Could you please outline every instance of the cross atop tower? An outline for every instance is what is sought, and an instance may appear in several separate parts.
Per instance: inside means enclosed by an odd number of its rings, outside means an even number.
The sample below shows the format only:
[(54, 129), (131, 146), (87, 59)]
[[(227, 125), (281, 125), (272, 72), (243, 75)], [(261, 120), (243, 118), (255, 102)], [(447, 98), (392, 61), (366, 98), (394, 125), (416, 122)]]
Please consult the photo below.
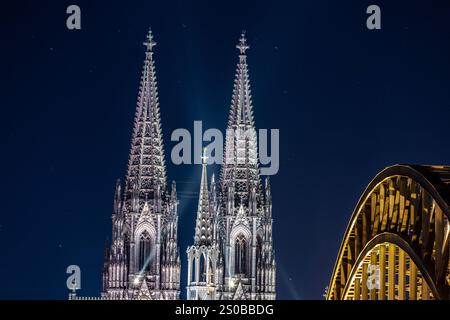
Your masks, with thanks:
[(245, 35), (245, 31), (242, 31), (241, 36), (240, 40), (239, 38), (239, 42), (236, 46), (236, 48), (240, 50), (240, 54), (243, 55), (245, 55), (245, 51), (250, 48), (249, 47), (247, 44)]
[(147, 47), (148, 51), (152, 51), (153, 46), (157, 45), (156, 44), (156, 43), (153, 39), (153, 37), (151, 29), (149, 29), (146, 40), (144, 43), (143, 41), (143, 45)]

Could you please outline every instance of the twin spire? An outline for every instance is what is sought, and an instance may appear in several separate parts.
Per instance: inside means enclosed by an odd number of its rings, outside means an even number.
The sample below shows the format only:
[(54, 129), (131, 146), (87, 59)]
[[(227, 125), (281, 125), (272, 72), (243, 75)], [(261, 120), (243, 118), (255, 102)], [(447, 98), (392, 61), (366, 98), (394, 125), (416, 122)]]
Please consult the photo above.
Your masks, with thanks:
[[(154, 47), (156, 43), (150, 29), (143, 45), (147, 48), (142, 74), (134, 123), (126, 181), (126, 193), (135, 190), (140, 190), (140, 197), (160, 189), (162, 191), (166, 190), (166, 168), (165, 164), (156, 76), (153, 55)], [(241, 141), (226, 141), (226, 148), (235, 151), (226, 153), (224, 158), (225, 162), (222, 169), (222, 177), (227, 181), (236, 180), (238, 185), (237, 192), (245, 193), (255, 186), (260, 185), (257, 161), (257, 146), (256, 135), (251, 132), (246, 132), (246, 137), (242, 137)], [(227, 129), (254, 129), (254, 124), (250, 84), (246, 59), (246, 51), (250, 49), (243, 31), (236, 47), (240, 52), (236, 73)], [(233, 160), (236, 164), (243, 159), (230, 159), (228, 154), (236, 154), (240, 152), (246, 153), (245, 168), (240, 165), (227, 166), (227, 160)], [(228, 173), (224, 176), (224, 169)], [(250, 164), (250, 168), (246, 165)]]
[[(252, 100), (248, 67), (246, 59), (246, 52), (249, 48), (245, 36), (245, 32), (243, 32), (236, 47), (240, 53), (237, 65), (227, 129), (227, 135), (225, 145), (224, 163), (222, 164), (221, 179), (222, 194), (227, 198), (230, 194), (237, 204), (242, 200), (246, 200), (251, 192), (254, 188), (257, 194), (260, 190), (260, 182), (258, 162), (257, 140), (253, 112)], [(233, 132), (233, 136), (228, 135), (229, 132)]]
[(128, 166), (126, 181), (126, 190), (130, 191), (138, 189), (147, 194), (158, 189), (166, 190), (166, 171), (161, 126), (155, 67), (153, 59), (153, 47), (157, 44), (153, 39), (152, 31), (149, 30), (146, 40), (143, 44), (147, 49), (140, 84), (132, 138)]
[[(230, 140), (227, 136), (221, 181), (222, 187), (221, 193), (217, 192), (214, 174), (208, 187), (206, 148), (203, 152), (202, 168), (195, 234), (195, 245), (188, 248), (189, 270), (196, 270), (195, 292), (202, 292), (202, 284), (209, 283), (207, 297), (225, 299), (245, 297), (244, 290), (264, 299), (274, 298), (274, 262), (271, 243), (271, 201), (261, 202), (265, 199), (260, 187), (256, 134), (246, 131), (254, 128), (250, 85), (246, 55), (248, 47), (244, 32), (238, 41), (239, 58), (233, 92), (228, 127), (237, 135)], [(179, 299), (180, 261), (177, 241), (178, 203), (175, 183), (169, 195), (167, 184), (156, 77), (153, 54), (156, 43), (150, 30), (144, 43), (146, 50), (136, 109), (124, 192), (118, 182), (116, 186), (113, 220), (113, 239), (109, 253), (105, 260), (103, 280), (104, 290), (103, 296), (112, 299), (146, 298), (165, 299)], [(224, 224), (233, 228), (239, 228), (241, 220), (250, 233), (257, 232), (253, 236), (237, 234), (240, 266), (247, 266), (246, 270), (231, 271), (236, 256), (233, 252), (225, 254), (225, 244), (233, 244), (230, 249), (235, 250), (236, 239), (230, 237), (232, 233), (226, 234)], [(262, 248), (250, 244), (256, 235), (262, 235)], [(237, 293), (234, 292), (233, 277), (236, 273), (239, 277)], [(191, 283), (192, 272), (188, 272), (188, 287)], [(240, 277), (241, 273), (249, 274), (246, 281)], [(253, 219), (256, 215), (262, 218), (266, 212), (266, 219)], [(266, 190), (266, 199), (270, 199), (270, 190)], [(205, 270), (195, 268), (207, 266)], [(140, 241), (130, 242), (131, 238)], [(269, 261), (263, 266), (262, 261)], [(267, 282), (273, 283), (268, 287)]]

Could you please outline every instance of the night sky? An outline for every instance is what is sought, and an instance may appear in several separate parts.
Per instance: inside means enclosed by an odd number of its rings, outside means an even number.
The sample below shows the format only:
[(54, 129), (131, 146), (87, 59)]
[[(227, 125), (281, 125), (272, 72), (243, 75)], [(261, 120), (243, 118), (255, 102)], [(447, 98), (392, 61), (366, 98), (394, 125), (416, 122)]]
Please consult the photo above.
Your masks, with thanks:
[[(148, 28), (152, 28), (157, 43), (155, 56), (169, 182), (176, 179), (180, 195), (179, 240), (183, 272), (181, 276), (182, 296), (186, 285), (186, 248), (193, 240), (197, 200), (189, 192), (198, 192), (200, 165), (174, 165), (170, 162), (171, 132), (177, 128), (193, 129), (193, 120), (202, 120), (204, 129), (226, 127), (238, 54), (235, 46), (242, 30), (246, 30), (251, 49), (247, 52), (257, 128), (280, 128), (280, 171), (271, 178), (273, 197), (274, 239), (277, 261), (277, 291), (279, 299), (320, 299), (330, 278), (342, 236), (351, 213), (361, 193), (373, 176), (385, 167), (397, 163), (432, 164), (450, 164), (450, 3), (446, 1), (244, 1), (53, 1), (18, 1), (2, 4), (0, 23), (1, 160), (0, 253), (0, 299), (67, 299), (66, 268), (73, 263), (81, 267), (81, 295), (96, 296), (100, 295), (104, 244), (111, 235), (111, 219), (115, 181), (125, 174), (139, 82), (145, 49), (142, 45)], [(370, 31), (366, 28), (366, 7), (376, 3), (381, 7), (382, 30)], [(81, 31), (69, 31), (66, 27), (66, 7), (75, 3), (81, 7)]]

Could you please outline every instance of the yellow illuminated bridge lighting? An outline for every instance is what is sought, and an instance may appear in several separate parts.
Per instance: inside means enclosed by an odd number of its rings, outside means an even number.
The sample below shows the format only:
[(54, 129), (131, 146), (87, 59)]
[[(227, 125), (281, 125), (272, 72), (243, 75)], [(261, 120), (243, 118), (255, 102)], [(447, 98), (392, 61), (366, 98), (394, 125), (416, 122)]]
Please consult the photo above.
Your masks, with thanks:
[(327, 299), (334, 300), (411, 300), (450, 299), (450, 250), (449, 246), (450, 194), (450, 166), (394, 165), (383, 170), (370, 182), (357, 204), (351, 217), (343, 238), (326, 295)]

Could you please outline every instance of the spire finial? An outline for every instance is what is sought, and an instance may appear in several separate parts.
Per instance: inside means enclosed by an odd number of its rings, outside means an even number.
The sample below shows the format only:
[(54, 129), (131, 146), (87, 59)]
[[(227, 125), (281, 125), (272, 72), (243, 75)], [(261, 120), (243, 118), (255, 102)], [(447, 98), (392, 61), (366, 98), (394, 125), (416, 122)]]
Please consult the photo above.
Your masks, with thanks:
[(153, 39), (153, 35), (151, 29), (152, 28), (150, 28), (147, 34), (146, 41), (142, 44), (147, 47), (148, 51), (152, 51), (153, 46), (157, 45), (156, 44), (156, 43)]
[(246, 33), (244, 29), (241, 34), (241, 39), (240, 37), (239, 42), (236, 46), (236, 48), (240, 50), (240, 54), (243, 55), (245, 55), (245, 51), (250, 48), (249, 47), (247, 44), (245, 35)]

